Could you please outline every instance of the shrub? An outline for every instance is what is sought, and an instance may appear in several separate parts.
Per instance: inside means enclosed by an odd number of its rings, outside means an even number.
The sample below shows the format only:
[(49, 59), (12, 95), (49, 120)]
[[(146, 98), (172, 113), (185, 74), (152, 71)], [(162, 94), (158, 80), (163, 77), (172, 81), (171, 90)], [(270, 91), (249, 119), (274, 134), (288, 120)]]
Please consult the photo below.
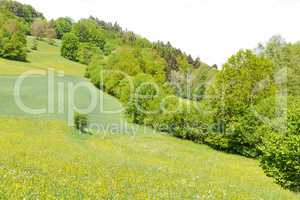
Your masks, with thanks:
[(26, 46), (26, 40), (24, 35), (20, 33), (0, 33), (0, 57), (11, 59), (13, 60), (24, 61), (26, 60), (27, 53)]
[(274, 177), (279, 184), (286, 188), (292, 189), (293, 190), (300, 191), (300, 125), (300, 101), (299, 97), (291, 97), (288, 99), (287, 126), (286, 131), (282, 132), (283, 131), (278, 132), (275, 128), (263, 126), (260, 130), (260, 132), (265, 132), (266, 137), (263, 139), (263, 143), (260, 148), (262, 153), (260, 160), (261, 165), (266, 173), (270, 176)]
[(126, 114), (131, 121), (138, 124), (145, 124), (145, 118), (149, 115), (158, 111), (159, 111), (160, 94), (156, 87), (157, 85), (151, 75), (145, 74), (142, 73), (135, 76), (133, 80), (134, 90), (132, 94), (130, 95), (133, 95), (131, 101), (127, 104), (126, 113)]
[(183, 102), (179, 102), (178, 106), (178, 110), (175, 112), (164, 112), (158, 116), (154, 117), (157, 119), (156, 123), (159, 128), (162, 124), (164, 129), (159, 129), (160, 131), (164, 131), (169, 133), (176, 137), (193, 141), (199, 143), (203, 143), (207, 135), (210, 130), (211, 119), (207, 113), (201, 108), (201, 110), (194, 105), (189, 105), (189, 103)]
[(77, 56), (79, 45), (79, 39), (75, 34), (71, 33), (66, 33), (63, 37), (62, 41), (61, 54), (62, 56), (71, 60), (77, 61)]
[(82, 133), (86, 133), (86, 131), (88, 124), (88, 118), (86, 114), (79, 113), (75, 113), (74, 120), (75, 128), (81, 132)]
[(36, 38), (35, 39), (34, 37), (33, 42), (31, 49), (34, 50), (38, 50), (38, 42)]
[(14, 19), (8, 19), (4, 21), (0, 21), (0, 57), (1, 57), (9, 59), (21, 61), (25, 61), (26, 59), (27, 54), (26, 45), (27, 43), (25, 34), (23, 28), (23, 24), (18, 21)]
[(282, 186), (296, 191), (300, 191), (300, 135), (282, 135), (274, 134), (272, 137), (268, 136), (264, 142), (264, 147), (262, 148), (263, 154), (260, 159), (260, 163), (266, 174), (275, 178), (277, 182)]

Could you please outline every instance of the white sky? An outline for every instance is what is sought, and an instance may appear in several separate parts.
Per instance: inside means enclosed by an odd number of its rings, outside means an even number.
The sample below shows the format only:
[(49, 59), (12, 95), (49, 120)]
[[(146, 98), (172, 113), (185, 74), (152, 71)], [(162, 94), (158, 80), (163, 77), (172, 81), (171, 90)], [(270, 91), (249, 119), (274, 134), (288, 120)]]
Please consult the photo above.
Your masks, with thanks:
[(117, 21), (122, 27), (135, 32), (153, 41), (160, 40), (165, 41), (169, 41), (175, 46), (194, 56), (199, 56), (205, 62), (209, 64), (216, 64), (220, 65), (226, 61), (228, 57), (235, 53), (240, 49), (251, 48), (255, 48), (259, 42), (263, 42), (269, 39), (272, 35), (280, 34), (288, 41), (296, 41), (300, 40), (300, 0), (146, 0), (37, 0), (18, 0), (21, 2), (30, 4), (42, 12), (48, 19), (69, 16), (76, 20), (85, 17), (92, 15), (97, 17), (103, 20), (112, 22)]

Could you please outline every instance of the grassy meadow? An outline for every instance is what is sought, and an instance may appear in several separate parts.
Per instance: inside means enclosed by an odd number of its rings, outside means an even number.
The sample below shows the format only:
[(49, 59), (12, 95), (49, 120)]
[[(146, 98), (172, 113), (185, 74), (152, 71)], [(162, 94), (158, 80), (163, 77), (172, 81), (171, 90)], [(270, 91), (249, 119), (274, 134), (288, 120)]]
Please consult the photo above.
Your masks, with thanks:
[[(17, 62), (0, 59), (0, 195), (0, 199), (136, 199), (190, 199), (213, 200), (217, 199), (244, 200), (293, 200), (300, 199), (300, 195), (284, 189), (277, 185), (272, 178), (267, 177), (259, 166), (258, 161), (235, 155), (218, 152), (206, 146), (179, 139), (129, 124), (135, 134), (123, 134), (122, 130), (111, 133), (104, 131), (91, 135), (82, 135), (66, 125), (67, 115), (58, 112), (58, 105), (62, 105), (67, 110), (69, 96), (66, 95), (63, 102), (55, 101), (55, 112), (38, 115), (30, 115), (26, 114), (16, 106), (13, 96), (14, 84), (19, 74), (32, 69), (44, 69), (51, 68), (64, 71), (65, 77), (55, 76), (55, 84), (71, 82), (75, 84), (81, 81), (87, 81), (83, 77), (85, 66), (67, 60), (61, 57), (59, 51), (59, 41), (56, 46), (51, 46), (44, 42), (39, 42), (38, 46), (39, 50), (29, 53), (28, 62)], [(21, 97), (28, 106), (35, 108), (45, 107), (47, 103), (47, 80), (45, 76), (34, 75), (24, 81), (21, 92)], [(121, 113), (109, 114), (100, 109), (100, 103), (107, 110), (117, 110), (122, 109), (122, 105), (114, 98), (95, 89), (99, 98), (98, 105), (89, 117), (90, 123), (109, 125), (122, 124), (127, 122)], [(85, 107), (91, 100), (87, 91), (78, 89), (73, 100), (78, 107)], [(29, 38), (29, 48), (33, 38)], [(99, 100), (102, 94), (104, 99)]]
[(106, 135), (82, 136), (67, 127), (63, 122), (55, 120), (50, 121), (32, 120), (20, 118), (0, 118), (1, 132), (0, 151), (1, 155), (0, 162), (0, 190), (2, 194), (1, 199), (49, 199), (239, 199), (243, 200), (250, 199), (299, 199), (297, 195), (282, 189), (278, 185), (274, 184), (272, 179), (266, 177), (256, 161), (238, 156), (217, 152), (205, 146), (158, 134), (140, 134), (134, 137), (121, 135)]
[[(45, 42), (41, 41), (38, 41), (38, 50), (36, 51), (30, 50), (30, 53), (28, 53), (27, 62), (17, 62), (0, 58), (0, 75), (18, 75), (25, 72), (29, 70), (44, 70), (53, 69), (57, 71), (62, 71), (66, 74), (76, 76), (84, 76), (85, 66), (75, 62), (70, 61), (60, 56), (60, 41), (57, 39), (55, 45), (49, 45)], [(33, 37), (27, 37), (28, 50), (33, 44)]]

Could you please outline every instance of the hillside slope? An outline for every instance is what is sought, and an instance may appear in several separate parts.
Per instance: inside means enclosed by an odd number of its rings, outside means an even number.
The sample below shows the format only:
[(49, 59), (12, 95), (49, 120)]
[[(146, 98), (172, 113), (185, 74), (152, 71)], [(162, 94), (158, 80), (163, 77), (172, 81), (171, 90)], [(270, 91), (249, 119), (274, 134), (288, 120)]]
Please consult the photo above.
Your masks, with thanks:
[[(64, 70), (66, 76), (62, 78), (56, 78), (56, 82), (77, 82), (84, 79), (68, 75), (82, 75), (85, 67), (59, 57), (59, 49), (40, 41), (41, 50), (30, 53), (30, 63), (1, 60), (0, 65), (1, 72), (0, 79), (0, 97), (1, 101), (0, 134), (0, 183), (1, 199), (82, 199), (86, 198), (95, 199), (237, 199), (245, 200), (250, 199), (292, 199), (300, 199), (299, 195), (283, 189), (276, 185), (271, 178), (266, 177), (256, 161), (238, 156), (217, 152), (205, 146), (167, 136), (142, 127), (136, 128), (134, 134), (112, 134), (104, 131), (92, 136), (83, 136), (66, 126), (64, 115), (54, 114), (46, 114), (42, 116), (31, 116), (25, 114), (17, 108), (12, 97), (13, 86), (18, 74), (30, 69), (46, 69), (50, 66), (58, 70)], [(33, 76), (25, 81), (21, 96), (28, 105), (39, 107), (46, 105), (46, 78), (39, 76)], [(114, 124), (124, 120), (122, 115), (110, 115), (96, 111), (90, 118), (95, 122), (106, 124)], [(114, 98), (104, 93), (104, 104), (106, 109), (116, 109), (121, 107), (120, 103)], [(90, 100), (84, 92), (79, 90), (75, 98), (78, 105), (84, 106)]]
[(205, 146), (157, 134), (140, 134), (134, 137), (123, 135), (117, 135), (103, 134), (91, 136), (80, 136), (70, 130), (61, 121), (47, 121), (5, 118), (0, 118), (1, 135), (0, 148), (0, 183), (1, 199), (22, 199), (26, 198), (33, 199), (199, 199), (203, 200), (216, 199), (237, 199), (244, 200), (265, 199), (274, 200), (285, 199), (294, 200), (299, 199), (299, 195), (284, 190), (274, 183), (272, 179), (266, 177), (256, 161), (238, 156), (217, 152)]
[[(57, 40), (55, 46), (46, 44), (46, 42), (38, 41), (38, 50), (36, 51), (31, 50), (28, 54), (27, 62), (17, 62), (0, 58), (0, 75), (17, 75), (29, 70), (48, 70), (48, 68), (54, 69), (54, 70), (58, 71), (60, 70), (65, 72), (65, 74), (71, 75), (78, 76), (82, 77), (84, 75), (85, 67), (84, 65), (74, 62), (68, 60), (60, 56), (60, 41)], [(29, 50), (32, 45), (33, 41), (33, 37), (27, 37), (27, 44)]]

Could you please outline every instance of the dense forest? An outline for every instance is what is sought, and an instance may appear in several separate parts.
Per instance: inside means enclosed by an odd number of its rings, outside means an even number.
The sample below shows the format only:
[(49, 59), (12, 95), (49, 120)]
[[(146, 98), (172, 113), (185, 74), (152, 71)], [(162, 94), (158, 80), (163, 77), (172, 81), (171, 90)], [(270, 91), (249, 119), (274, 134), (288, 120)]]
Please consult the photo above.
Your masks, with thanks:
[(176, 137), (207, 145), (218, 150), (258, 159), (266, 174), (272, 177), (283, 187), (296, 191), (300, 191), (300, 52), (300, 42), (288, 43), (280, 36), (273, 36), (268, 42), (259, 44), (256, 49), (241, 50), (230, 57), (222, 67), (210, 66), (199, 58), (195, 58), (179, 49), (172, 46), (170, 42), (152, 42), (132, 32), (122, 28), (116, 23), (108, 23), (94, 17), (75, 21), (68, 17), (48, 20), (39, 12), (30, 6), (13, 1), (0, 0), (0, 57), (13, 60), (26, 61), (27, 54), (30, 49), (26, 49), (26, 36), (33, 36), (36, 40), (30, 50), (40, 49), (36, 41), (43, 40), (54, 46), (54, 40), (61, 40), (61, 55), (67, 59), (87, 65), (85, 76), (97, 87), (109, 94), (118, 98), (126, 108), (125, 112), (129, 121), (167, 133)]

